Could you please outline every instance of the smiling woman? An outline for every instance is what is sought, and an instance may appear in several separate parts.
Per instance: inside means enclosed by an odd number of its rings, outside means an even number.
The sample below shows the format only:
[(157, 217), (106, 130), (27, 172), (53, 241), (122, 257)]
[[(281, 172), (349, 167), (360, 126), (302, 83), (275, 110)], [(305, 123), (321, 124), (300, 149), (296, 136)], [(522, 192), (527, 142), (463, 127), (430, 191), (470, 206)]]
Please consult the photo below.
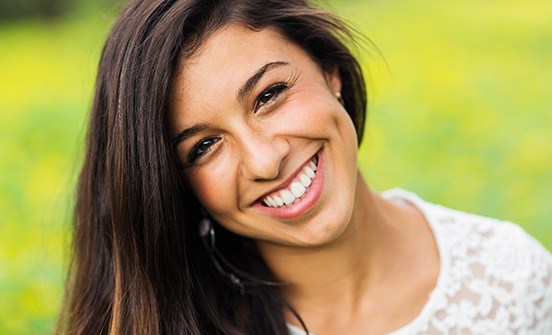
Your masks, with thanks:
[(552, 330), (552, 259), (549, 253), (515, 225), (454, 211), (424, 202), (413, 194), (399, 190), (379, 194), (371, 190), (357, 168), (357, 150), (362, 138), (366, 108), (364, 81), (358, 63), (344, 45), (351, 34), (342, 20), (301, 0), (167, 0), (145, 1), (132, 1), (118, 19), (102, 53), (88, 140), (88, 149), (80, 179), (75, 220), (74, 257), (69, 276), (66, 301), (57, 332), (73, 334), (350, 334), (453, 334), (524, 333), (549, 334)]

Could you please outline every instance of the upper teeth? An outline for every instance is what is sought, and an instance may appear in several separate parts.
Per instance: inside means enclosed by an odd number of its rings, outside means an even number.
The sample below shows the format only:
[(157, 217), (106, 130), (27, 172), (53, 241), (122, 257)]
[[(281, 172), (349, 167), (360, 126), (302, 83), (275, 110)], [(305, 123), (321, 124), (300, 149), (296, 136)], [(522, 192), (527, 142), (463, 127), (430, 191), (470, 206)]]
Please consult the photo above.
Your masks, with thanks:
[(263, 198), (262, 200), (264, 204), (270, 207), (280, 207), (292, 204), (304, 195), (314, 179), (317, 168), (315, 161), (315, 158), (314, 158), (306, 164), (299, 173), (297, 177), (292, 181), (288, 187), (274, 192)]

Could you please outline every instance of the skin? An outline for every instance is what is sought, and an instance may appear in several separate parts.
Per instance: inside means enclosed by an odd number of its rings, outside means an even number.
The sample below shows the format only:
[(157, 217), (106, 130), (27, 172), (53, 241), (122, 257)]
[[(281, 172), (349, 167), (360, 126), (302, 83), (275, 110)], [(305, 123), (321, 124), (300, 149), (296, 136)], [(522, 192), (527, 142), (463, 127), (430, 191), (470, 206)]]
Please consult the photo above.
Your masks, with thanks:
[[(438, 255), (432, 234), (422, 214), (410, 205), (386, 201), (370, 189), (358, 171), (357, 162), (357, 139), (353, 123), (335, 95), (342, 87), (337, 71), (325, 74), (301, 48), (287, 41), (275, 31), (269, 28), (255, 32), (237, 24), (231, 24), (214, 32), (193, 56), (182, 64), (176, 76), (171, 105), (170, 119), (174, 137), (195, 126), (198, 130), (177, 145), (179, 160), (186, 166), (183, 171), (193, 191), (208, 213), (227, 229), (255, 240), (266, 262), (278, 278), (289, 283), (281, 292), (298, 311), (312, 332), (318, 335), (352, 333), (379, 334), (391, 331), (411, 321), (420, 311), (435, 283), (438, 273)], [(259, 209), (258, 199), (279, 187), (318, 152), (322, 152), (324, 168), (323, 188), (318, 200), (302, 215), (289, 219), (279, 219)], [(261, 75), (248, 92), (239, 99), (239, 91), (250, 78), (267, 64), (273, 64)], [(193, 162), (189, 161), (190, 152), (197, 149), (199, 142), (205, 154)], [(288, 87), (276, 93), (266, 89), (283, 82)], [(286, 315), (290, 323), (298, 324), (292, 315)]]

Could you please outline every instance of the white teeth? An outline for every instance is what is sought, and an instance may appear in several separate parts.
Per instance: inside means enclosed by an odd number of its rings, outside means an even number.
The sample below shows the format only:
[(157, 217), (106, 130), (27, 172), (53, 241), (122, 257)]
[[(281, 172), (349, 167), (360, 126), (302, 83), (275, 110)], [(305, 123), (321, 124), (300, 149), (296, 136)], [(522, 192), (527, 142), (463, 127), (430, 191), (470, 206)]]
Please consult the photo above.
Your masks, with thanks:
[(295, 197), (290, 191), (286, 190), (282, 190), (280, 194), (284, 203), (287, 205), (292, 204), (295, 199)]
[(300, 199), (306, 192), (316, 174), (317, 167), (314, 159), (304, 166), (303, 170), (293, 182), (287, 188), (273, 193), (269, 196), (264, 197), (262, 200), (266, 206), (276, 208), (298, 202)]
[(301, 174), (300, 177), (300, 181), (301, 183), (305, 188), (309, 186), (312, 182), (312, 180), (304, 174)]
[(268, 196), (267, 198), (266, 196), (265, 202), (271, 207), (277, 207), (276, 203), (275, 202), (272, 197)]
[(291, 185), (290, 189), (294, 196), (297, 198), (301, 197), (306, 191), (306, 188), (299, 182), (293, 182)]
[(314, 178), (315, 174), (313, 170), (308, 166), (307, 165), (304, 169), (304, 171), (307, 177), (311, 178), (312, 179)]
[(279, 207), (283, 205), (284, 204), (283, 200), (279, 197), (277, 196), (273, 196), (273, 200), (277, 207)]

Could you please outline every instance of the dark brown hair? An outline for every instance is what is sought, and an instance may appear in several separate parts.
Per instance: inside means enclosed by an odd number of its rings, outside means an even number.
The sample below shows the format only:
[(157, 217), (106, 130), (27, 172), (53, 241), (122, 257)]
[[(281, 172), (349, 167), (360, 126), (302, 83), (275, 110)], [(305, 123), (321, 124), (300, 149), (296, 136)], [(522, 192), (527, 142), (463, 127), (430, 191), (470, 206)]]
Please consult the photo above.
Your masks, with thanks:
[[(354, 122), (360, 142), (362, 137), (366, 106), (365, 85), (359, 65), (342, 40), (351, 37), (345, 23), (326, 11), (311, 7), (306, 0), (134, 0), (126, 7), (115, 24), (102, 53), (90, 121), (84, 165), (80, 175), (74, 223), (73, 258), (69, 271), (65, 303), (58, 322), (57, 333), (70, 334), (288, 334), (283, 312), (288, 306), (276, 287), (264, 285), (247, 285), (242, 292), (217, 269), (201, 241), (198, 231), (200, 205), (186, 187), (170, 142), (167, 114), (174, 75), (180, 62), (185, 61), (212, 32), (231, 22), (237, 22), (257, 31), (270, 26), (307, 52), (323, 71), (339, 70), (345, 107)], [(271, 279), (270, 272), (251, 239), (235, 235), (217, 226), (217, 247), (235, 267), (255, 277)]]

